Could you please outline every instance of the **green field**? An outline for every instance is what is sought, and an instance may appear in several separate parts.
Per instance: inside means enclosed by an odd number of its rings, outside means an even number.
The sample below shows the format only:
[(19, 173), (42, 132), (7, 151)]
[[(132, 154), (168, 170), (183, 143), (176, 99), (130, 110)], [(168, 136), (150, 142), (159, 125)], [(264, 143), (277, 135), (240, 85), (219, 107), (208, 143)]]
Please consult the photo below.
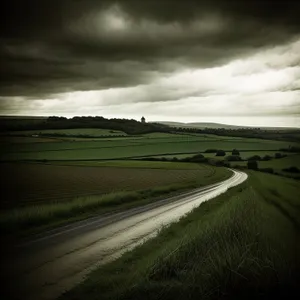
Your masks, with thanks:
[[(241, 151), (240, 153), (240, 157), (244, 160), (245, 160), (255, 155), (257, 155), (261, 157), (263, 157), (267, 155), (273, 157), (275, 156), (275, 153), (280, 153), (280, 151), (271, 151), (265, 150), (267, 151), (261, 150), (259, 151)], [(223, 159), (225, 158), (223, 157), (214, 156), (216, 155), (213, 153), (207, 153), (203, 155), (208, 158)], [(227, 155), (228, 156), (232, 155), (231, 151), (227, 152), (226, 153), (225, 160)]]
[(234, 148), (246, 151), (278, 151), (278, 149), (287, 147), (296, 144), (278, 141), (242, 138), (220, 137), (205, 135), (173, 135), (168, 134), (163, 137), (159, 134), (154, 134), (150, 135), (144, 135), (139, 137), (115, 138), (91, 141), (70, 141), (30, 143), (1, 143), (0, 158), (3, 161), (34, 160), (98, 160), (127, 158), (158, 155), (165, 156), (163, 155), (185, 154), (203, 152), (208, 149), (214, 148), (230, 151)]
[(252, 171), (248, 181), (211, 201), (206, 202), (182, 220), (162, 230), (157, 237), (149, 241), (115, 261), (96, 270), (81, 284), (63, 296), (64, 300), (95, 299), (168, 299), (283, 299), (299, 294), (300, 242), (300, 203), (299, 199), (300, 187), (295, 180)]
[[(241, 157), (246, 158), (255, 154), (262, 155), (273, 155), (281, 148), (286, 148), (290, 145), (298, 145), (285, 142), (250, 138), (228, 137), (205, 134), (154, 133), (132, 136), (97, 138), (100, 134), (111, 134), (120, 135), (121, 131), (96, 129), (71, 129), (69, 130), (42, 130), (43, 133), (50, 136), (34, 137), (31, 135), (39, 135), (38, 131), (13, 132), (17, 135), (21, 133), (27, 135), (22, 137), (17, 136), (7, 137), (1, 136), (0, 159), (4, 176), (2, 181), (0, 209), (9, 210), (22, 207), (32, 207), (49, 204), (54, 205), (59, 205), (63, 202), (71, 206), (76, 197), (81, 204), (83, 197), (93, 197), (92, 203), (98, 202), (97, 198), (109, 193), (140, 191), (146, 189), (154, 189), (173, 186), (170, 192), (178, 191), (219, 181), (227, 177), (229, 173), (204, 164), (196, 164), (179, 162), (145, 161), (137, 161), (143, 157), (164, 157), (168, 159), (189, 157), (201, 152), (206, 158), (223, 159), (225, 157), (215, 157), (215, 154), (203, 153), (208, 149), (219, 149), (226, 150), (229, 156), (233, 148), (241, 151)], [(95, 136), (94, 140), (87, 138), (68, 139), (67, 135), (80, 135)], [(59, 133), (66, 136), (62, 139), (50, 135)], [(284, 167), (289, 167), (287, 158), (283, 162)], [(142, 204), (137, 202), (133, 205)]]
[(17, 136), (1, 136), (0, 134), (0, 145), (4, 146), (5, 147), (15, 144), (32, 144), (50, 142), (59, 142), (60, 140), (56, 138), (46, 137), (41, 137), (23, 136), (21, 137)]
[(263, 167), (272, 167), (277, 170), (279, 170), (283, 168), (294, 166), (298, 166), (296, 167), (300, 168), (300, 155), (298, 154), (293, 154), (295, 155), (290, 155), (286, 157), (272, 160), (273, 161), (259, 162), (259, 164)]
[[(130, 160), (109, 160), (105, 161), (62, 161), (52, 163), (58, 165), (81, 166), (107, 167), (127, 168), (140, 169), (157, 169), (178, 170), (198, 170), (205, 167), (205, 165), (202, 165), (190, 163), (180, 163), (156, 161), (152, 161)], [(209, 169), (209, 166), (206, 167)]]
[[(258, 168), (271, 168), (276, 172), (283, 175), (286, 175), (298, 178), (300, 178), (300, 174), (298, 173), (292, 173), (283, 171), (283, 169), (289, 168), (292, 167), (296, 167), (300, 169), (300, 155), (298, 154), (290, 154), (285, 157), (277, 159), (273, 159), (269, 161), (258, 161)], [(231, 165), (234, 166), (241, 166), (246, 167), (247, 165), (247, 161), (244, 161), (240, 162), (232, 162)]]
[(112, 136), (117, 135), (117, 136), (121, 135), (126, 136), (127, 134), (122, 131), (105, 129), (85, 128), (80, 128), (76, 129), (59, 129), (51, 130), (53, 129), (45, 130), (41, 130), (19, 131), (15, 131), (10, 133), (10, 135), (15, 136), (26, 136), (39, 135), (44, 136), (42, 135), (53, 136), (57, 135), (68, 136), (89, 136), (93, 137), (102, 136), (108, 136), (106, 135)]
[[(245, 160), (250, 157), (256, 155), (263, 157), (266, 155), (273, 156), (274, 158), (275, 154), (276, 153), (280, 153), (279, 149), (278, 151), (262, 150), (252, 151), (242, 150), (244, 151), (240, 151), (240, 157)], [(174, 157), (175, 157), (179, 159), (190, 157), (194, 154), (172, 154), (174, 155), (161, 155), (153, 156), (151, 157), (158, 158), (162, 158), (171, 159)], [(212, 158), (220, 160), (223, 160), (224, 158), (225, 157), (216, 156), (216, 154), (214, 153), (201, 153), (207, 158)], [(227, 155), (228, 156), (232, 155), (232, 151), (226, 151), (226, 154), (225, 159)], [(290, 153), (289, 153), (285, 153), (283, 154), (290, 155)], [(193, 153), (195, 154), (199, 152), (197, 152)]]
[[(1, 136), (0, 159), (3, 177), (1, 181), (0, 198), (0, 232), (7, 238), (25, 236), (91, 217), (140, 206), (199, 187), (218, 182), (231, 176), (232, 172), (225, 168), (208, 165), (227, 158), (204, 152), (208, 149), (226, 150), (226, 156), (231, 154), (232, 149), (239, 149), (242, 160), (254, 155), (274, 157), (281, 148), (300, 145), (292, 142), (202, 134), (176, 133), (155, 133), (130, 136), (121, 131), (96, 129), (71, 129), (15, 132), (10, 136)], [(162, 230), (158, 236), (114, 262), (98, 269), (82, 284), (65, 295), (62, 299), (157, 299), (158, 295), (162, 299), (243, 299), (247, 297), (258, 300), (261, 294), (269, 295), (271, 291), (286, 291), (285, 286), (289, 282), (292, 292), (298, 284), (297, 270), (300, 266), (299, 221), (300, 206), (298, 181), (265, 173), (250, 171), (250, 180), (215, 199), (205, 203), (189, 215), (178, 222)], [(283, 176), (282, 168), (294, 166), (300, 167), (300, 154), (287, 153), (287, 157), (258, 163), (260, 168), (272, 168)], [(210, 160), (205, 164), (171, 161), (175, 157), (180, 160), (200, 153)], [(169, 161), (147, 161), (140, 158), (164, 158)], [(230, 162), (231, 166), (247, 164), (243, 162)]]

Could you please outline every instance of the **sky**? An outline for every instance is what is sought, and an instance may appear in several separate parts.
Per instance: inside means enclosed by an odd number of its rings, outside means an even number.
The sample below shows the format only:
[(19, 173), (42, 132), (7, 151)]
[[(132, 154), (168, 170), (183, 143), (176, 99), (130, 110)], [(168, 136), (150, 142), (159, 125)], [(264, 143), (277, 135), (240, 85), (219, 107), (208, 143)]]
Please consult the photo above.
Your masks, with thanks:
[(214, 122), (238, 125), (263, 126), (283, 126), (300, 127), (300, 1), (216, 0), (203, 1), (187, 0), (100, 1), (92, 0), (29, 0), (25, 1), (3, 0), (0, 15), (0, 115), (65, 116), (69, 117), (82, 115), (140, 119), (144, 115), (147, 121)]

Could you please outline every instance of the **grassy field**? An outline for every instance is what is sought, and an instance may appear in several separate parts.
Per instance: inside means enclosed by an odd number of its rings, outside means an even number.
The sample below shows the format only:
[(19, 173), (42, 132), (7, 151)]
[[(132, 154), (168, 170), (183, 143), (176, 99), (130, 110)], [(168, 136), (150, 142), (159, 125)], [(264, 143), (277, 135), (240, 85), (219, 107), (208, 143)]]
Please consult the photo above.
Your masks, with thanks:
[(218, 182), (231, 176), (232, 172), (224, 168), (216, 168), (206, 165), (186, 163), (152, 162), (132, 162), (121, 161), (108, 163), (98, 167), (80, 166), (10, 163), (2, 164), (2, 170), (6, 175), (2, 180), (2, 185), (0, 191), (1, 198), (0, 207), (0, 232), (25, 232), (31, 229), (37, 231), (99, 214), (142, 205), (195, 188)]
[(263, 140), (242, 138), (220, 137), (205, 135), (175, 135), (169, 134), (162, 137), (161, 134), (154, 134), (137, 137), (103, 139), (105, 140), (71, 141), (66, 140), (58, 142), (22, 143), (1, 143), (0, 160), (5, 161), (32, 160), (72, 160), (113, 159), (160, 155), (165, 155), (184, 154), (202, 152), (208, 149), (214, 148), (230, 151), (234, 148), (246, 151), (252, 151), (256, 150), (263, 151), (276, 151), (280, 148), (284, 148), (295, 144), (279, 141)]
[[(280, 151), (267, 151), (261, 150), (259, 151), (241, 151), (240, 153), (240, 157), (245, 160), (253, 156), (257, 155), (263, 157), (267, 155), (274, 157), (275, 155), (275, 153), (280, 153)], [(224, 157), (218, 157), (213, 153), (207, 153), (203, 155), (206, 156), (204, 157), (211, 158), (220, 159), (224, 159)], [(227, 155), (228, 156), (232, 155), (232, 152), (230, 151), (228, 152), (226, 152), (226, 154), (225, 159)]]
[[(296, 178), (300, 178), (300, 174), (298, 173), (292, 173), (283, 171), (283, 169), (289, 168), (294, 166), (300, 169), (300, 155), (298, 154), (290, 154), (285, 157), (277, 159), (273, 159), (269, 161), (258, 161), (258, 168), (271, 168), (276, 172), (280, 174), (285, 175), (292, 176)], [(247, 161), (243, 161), (241, 162), (233, 162), (232, 165), (242, 166), (246, 167), (247, 165)]]
[[(278, 151), (240, 151), (240, 156), (243, 161), (228, 161), (227, 157), (231, 155), (231, 152), (226, 152), (226, 156), (216, 156), (215, 153), (201, 153), (204, 157), (210, 160), (214, 160), (223, 161), (229, 163), (231, 167), (236, 167), (241, 166), (247, 168), (247, 159), (254, 156), (259, 156), (262, 158), (270, 155), (271, 159), (267, 161), (257, 161), (259, 169), (264, 169), (271, 168), (274, 172), (284, 176), (287, 176), (296, 178), (300, 178), (300, 174), (286, 171), (283, 170), (292, 167), (296, 167), (300, 170), (300, 155), (295, 153), (286, 152)], [(171, 160), (175, 157), (178, 159), (192, 158), (193, 154), (180, 154), (182, 155), (177, 155), (153, 156), (153, 158), (158, 159), (163, 158), (167, 160)], [(275, 154), (279, 153), (286, 157), (279, 158), (275, 158)]]
[[(83, 166), (106, 167), (129, 168), (149, 169), (153, 169), (186, 170), (199, 170), (199, 165), (191, 163), (177, 163), (165, 161), (153, 161), (131, 160), (109, 160), (105, 161), (63, 161), (55, 162), (52, 164), (58, 165)], [(205, 165), (200, 166), (202, 169)]]
[(248, 181), (213, 200), (203, 203), (200, 207), (177, 223), (161, 231), (158, 236), (117, 260), (94, 271), (85, 282), (63, 296), (63, 300), (88, 299), (241, 299), (284, 299), (299, 294), (300, 246), (300, 203), (299, 199), (300, 189), (297, 181), (272, 175), (252, 171)]
[(101, 136), (112, 136), (117, 135), (117, 136), (121, 135), (126, 136), (127, 134), (122, 131), (105, 129), (85, 128), (79, 128), (77, 129), (69, 129), (41, 130), (19, 131), (15, 131), (10, 133), (10, 135), (15, 136), (28, 136), (37, 135), (41, 136), (45, 135), (52, 136), (60, 135), (65, 136), (90, 136), (94, 137)]
[[(185, 163), (164, 162), (130, 161), (125, 158), (138, 158), (149, 156), (177, 157), (181, 158), (210, 149), (221, 149), (231, 151), (235, 148), (241, 151), (241, 155), (247, 157), (253, 154), (274, 154), (280, 148), (286, 148), (294, 143), (256, 139), (225, 137), (220, 137), (215, 135), (159, 133), (143, 134), (145, 135), (104, 138), (70, 140), (67, 136), (78, 135), (86, 135), (96, 137), (100, 134), (113, 134), (120, 135), (120, 131), (93, 129), (73, 129), (71, 130), (43, 130), (44, 134), (59, 133), (66, 136), (65, 140), (60, 140), (60, 138), (32, 137), (37, 131), (21, 132), (29, 136), (23, 137), (13, 136), (9, 142), (2, 135), (0, 152), (1, 170), (4, 175), (2, 180), (0, 209), (5, 211), (27, 207), (43, 206), (42, 210), (48, 211), (44, 206), (50, 204), (55, 206), (64, 202), (72, 203), (69, 207), (81, 206), (83, 202), (90, 203), (88, 199), (93, 198), (92, 203), (98, 203), (97, 197), (101, 197), (105, 194), (139, 191), (173, 186), (172, 191), (178, 191), (215, 182), (223, 179), (229, 174), (222, 169), (216, 169), (207, 165), (201, 165)], [(207, 157), (215, 157), (214, 154), (203, 154)], [(78, 205), (73, 203), (75, 199), (79, 199)]]
[(125, 161), (122, 165), (112, 162), (108, 162), (100, 167), (47, 165), (43, 164), (22, 164), (16, 163), (12, 164), (8, 163), (1, 166), (2, 172), (7, 175), (2, 178), (0, 209), (52, 202), (57, 202), (66, 201), (77, 197), (93, 195), (98, 195), (119, 191), (131, 191), (181, 183), (182, 184), (201, 181), (205, 184), (207, 179), (210, 178), (218, 180), (218, 173), (222, 174), (221, 170), (217, 170), (212, 167), (206, 165), (186, 164), (176, 163), (178, 164), (155, 162), (136, 162), (132, 164)]
[(57, 139), (45, 137), (31, 137), (27, 136), (22, 137), (14, 136), (0, 136), (0, 145), (6, 147), (9, 145), (14, 144), (30, 144), (50, 142), (56, 142), (60, 141)]
[[(29, 136), (1, 137), (0, 159), (2, 176), (0, 194), (0, 232), (10, 236), (26, 235), (93, 216), (139, 206), (198, 187), (221, 181), (229, 177), (232, 173), (224, 168), (218, 168), (205, 164), (174, 162), (131, 160), (143, 157), (185, 158), (201, 152), (206, 158), (225, 159), (203, 152), (208, 149), (223, 149), (230, 156), (232, 149), (239, 149), (243, 159), (256, 155), (274, 155), (281, 148), (300, 145), (290, 142), (210, 135), (159, 133), (130, 136), (117, 131), (93, 129), (45, 130), (44, 135), (31, 131), (21, 133)], [(258, 172), (250, 172), (250, 179), (242, 185), (229, 190), (226, 194), (204, 204), (178, 223), (162, 230), (158, 237), (148, 242), (114, 262), (92, 273), (88, 280), (66, 295), (62, 299), (145, 299), (183, 299), (223, 299), (258, 298), (271, 293), (273, 299), (282, 292), (286, 297), (287, 291), (296, 289), (300, 265), (300, 218), (299, 186), (298, 181)], [(300, 166), (300, 154), (291, 154), (287, 157), (258, 163), (260, 168), (272, 167), (280, 173), (283, 167)], [(247, 162), (232, 162), (232, 165), (245, 165)], [(286, 289), (288, 283), (291, 289)]]
[[(262, 150), (252, 151), (242, 150), (244, 151), (240, 151), (240, 156), (242, 159), (246, 159), (252, 156), (257, 155), (261, 156), (262, 157), (266, 155), (273, 156), (274, 158), (275, 154), (276, 153), (280, 153), (279, 149), (278, 151)], [(191, 155), (193, 154), (175, 154), (171, 155), (161, 155), (153, 156), (151, 157), (158, 158), (162, 158), (171, 159), (174, 157), (180, 159), (193, 156)], [(214, 153), (201, 153), (207, 158), (212, 158), (220, 160), (223, 160), (224, 158), (223, 156), (219, 157)], [(232, 155), (232, 151), (226, 151), (226, 156)], [(285, 153), (283, 154), (289, 155), (292, 153)], [(197, 153), (199, 152), (195, 152), (195, 154)]]

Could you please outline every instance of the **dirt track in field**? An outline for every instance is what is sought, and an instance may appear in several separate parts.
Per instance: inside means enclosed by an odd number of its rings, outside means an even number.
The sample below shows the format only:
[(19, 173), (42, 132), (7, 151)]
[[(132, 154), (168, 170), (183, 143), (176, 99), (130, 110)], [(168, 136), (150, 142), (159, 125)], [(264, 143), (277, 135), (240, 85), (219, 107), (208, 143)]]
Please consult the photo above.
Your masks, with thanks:
[(59, 166), (36, 164), (23, 164), (3, 163), (1, 166), (1, 182), (0, 195), (1, 199), (0, 208), (9, 208), (27, 205), (27, 204), (44, 203), (51, 201), (62, 201), (71, 199), (75, 197), (107, 193), (113, 191), (142, 189), (171, 184), (192, 181), (197, 177), (210, 176), (212, 170), (209, 168), (204, 168), (197, 170), (176, 170), (128, 168), (104, 167)]

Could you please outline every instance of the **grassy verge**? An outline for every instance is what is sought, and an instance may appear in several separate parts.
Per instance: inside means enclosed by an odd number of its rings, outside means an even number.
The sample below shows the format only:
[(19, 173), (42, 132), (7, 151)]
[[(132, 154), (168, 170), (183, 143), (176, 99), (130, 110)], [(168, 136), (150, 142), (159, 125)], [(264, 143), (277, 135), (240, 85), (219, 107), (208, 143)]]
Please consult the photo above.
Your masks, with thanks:
[(143, 205), (159, 200), (163, 198), (176, 195), (192, 189), (211, 184), (224, 180), (230, 177), (232, 173), (228, 170), (224, 168), (218, 168), (217, 171), (213, 169), (214, 173), (191, 181), (155, 187), (150, 189), (133, 191), (126, 191), (114, 192), (98, 196), (79, 197), (69, 201), (47, 204), (34, 205), (22, 208), (18, 208), (7, 211), (0, 214), (0, 232), (8, 234), (12, 233), (17, 236), (30, 234), (55, 227), (101, 214), (110, 213)]
[(280, 299), (299, 294), (300, 238), (300, 202), (298, 198), (300, 189), (296, 181), (272, 175), (252, 172), (248, 181), (211, 201), (206, 202), (179, 222), (163, 229), (158, 236), (113, 262), (94, 271), (87, 280), (71, 291), (65, 294), (61, 299), (173, 299)]

